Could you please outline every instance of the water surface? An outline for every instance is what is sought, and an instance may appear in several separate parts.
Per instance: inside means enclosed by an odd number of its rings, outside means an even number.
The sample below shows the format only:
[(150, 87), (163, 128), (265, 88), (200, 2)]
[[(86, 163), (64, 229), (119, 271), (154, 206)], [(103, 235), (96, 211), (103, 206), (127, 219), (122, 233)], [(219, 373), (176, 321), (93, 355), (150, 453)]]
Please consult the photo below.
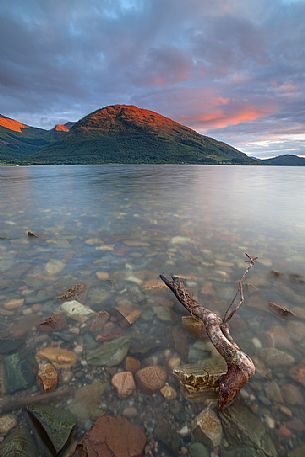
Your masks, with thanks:
[[(256, 362), (258, 369), (255, 376), (244, 390), (242, 400), (265, 426), (275, 445), (278, 455), (286, 456), (292, 450), (305, 444), (304, 379), (295, 368), (305, 363), (304, 261), (305, 257), (305, 181), (303, 168), (292, 167), (107, 165), (103, 166), (60, 166), (0, 167), (0, 331), (3, 338), (23, 338), (25, 348), (34, 356), (44, 347), (57, 346), (77, 353), (77, 364), (69, 368), (59, 368), (59, 388), (65, 384), (70, 389), (64, 398), (68, 409), (77, 390), (97, 379), (103, 380), (108, 386), (100, 398), (101, 411), (115, 415), (125, 413), (128, 406), (137, 408), (133, 421), (144, 426), (150, 444), (158, 441), (159, 449), (155, 455), (178, 455), (179, 449), (188, 449), (198, 439), (189, 433), (182, 437), (178, 432), (184, 426), (192, 427), (192, 421), (207, 404), (188, 401), (180, 392), (179, 383), (171, 374), (170, 364), (180, 359), (181, 364), (198, 362), (212, 355), (207, 339), (194, 336), (182, 325), (183, 310), (166, 288), (154, 287), (159, 273), (184, 275), (189, 287), (202, 303), (223, 314), (245, 269), (244, 252), (260, 258), (247, 280), (246, 301), (232, 322), (232, 335)], [(177, 400), (166, 401), (159, 392), (152, 396), (137, 391), (126, 399), (119, 399), (110, 382), (115, 371), (124, 368), (124, 360), (115, 368), (98, 367), (87, 364), (90, 352), (102, 344), (105, 339), (115, 339), (121, 335), (131, 335), (127, 353), (140, 360), (142, 366), (157, 364), (168, 370), (168, 382), (177, 392)], [(78, 300), (96, 312), (107, 311), (111, 317), (105, 328), (93, 329), (90, 321), (82, 322), (69, 318), (65, 330), (46, 334), (37, 331), (36, 325), (57, 311), (61, 301), (56, 297), (74, 284), (86, 283), (86, 293)], [(32, 386), (9, 393), (2, 380), (3, 401), (18, 399), (43, 390), (37, 378)], [(297, 318), (282, 319), (269, 309), (268, 301), (280, 303), (295, 311)], [(115, 310), (119, 306), (138, 310), (140, 315), (130, 328)], [(160, 417), (167, 418), (167, 425), (174, 434), (174, 444), (165, 446), (160, 437)], [(89, 428), (97, 414), (79, 412), (79, 431)], [(219, 456), (248, 443), (244, 441), (233, 443), (224, 441), (216, 452)], [(27, 239), (27, 229), (40, 234), (39, 239)], [(0, 362), (2, 367), (8, 354), (3, 354)], [(7, 305), (12, 300), (21, 300), (14, 306)], [(276, 354), (272, 347), (284, 352)], [(77, 406), (72, 411), (78, 415)]]

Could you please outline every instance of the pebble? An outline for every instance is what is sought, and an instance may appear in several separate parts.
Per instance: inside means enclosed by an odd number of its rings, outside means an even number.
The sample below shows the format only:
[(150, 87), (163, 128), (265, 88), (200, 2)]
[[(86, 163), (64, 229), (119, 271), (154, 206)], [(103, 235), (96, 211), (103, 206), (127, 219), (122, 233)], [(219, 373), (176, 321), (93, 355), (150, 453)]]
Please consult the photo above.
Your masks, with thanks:
[(132, 406), (128, 406), (130, 407), (126, 407), (123, 411), (122, 414), (127, 417), (134, 417), (138, 415), (138, 411), (137, 411), (136, 407)]
[(171, 401), (169, 400), (173, 400), (176, 398), (177, 394), (174, 388), (168, 385), (170, 384), (166, 383), (164, 387), (160, 389), (160, 392), (166, 400)]
[(22, 299), (12, 299), (7, 302), (3, 305), (6, 310), (14, 310), (20, 308), (24, 303), (24, 298), (20, 298)]
[(277, 432), (279, 437), (282, 438), (290, 438), (294, 435), (293, 434), (286, 425), (281, 425), (278, 430)]
[(134, 381), (133, 374), (130, 372), (117, 372), (112, 378), (111, 382), (112, 384), (115, 388), (119, 397), (121, 398), (125, 398), (131, 395), (132, 395), (136, 388), (135, 382)]
[(45, 271), (50, 274), (55, 274), (60, 272), (64, 269), (65, 265), (62, 261), (58, 260), (51, 260), (45, 264)]
[(274, 429), (275, 425), (275, 421), (272, 417), (268, 416), (266, 416), (265, 419), (266, 424), (270, 429)]
[(175, 356), (171, 357), (168, 361), (168, 365), (171, 370), (172, 370), (180, 366), (181, 364), (181, 360), (179, 356)]
[(184, 437), (188, 436), (191, 432), (191, 431), (188, 427), (187, 425), (186, 425), (182, 427), (178, 432), (180, 436)]
[(141, 367), (141, 362), (137, 359), (135, 357), (127, 356), (125, 360), (125, 367), (126, 371), (129, 371), (133, 373), (134, 375)]
[(161, 389), (165, 384), (167, 374), (163, 367), (157, 366), (150, 366), (140, 369), (136, 374), (136, 379), (137, 383), (142, 390), (147, 393), (152, 393)]
[(109, 273), (104, 271), (98, 271), (100, 272), (96, 272), (96, 275), (97, 279), (104, 281), (102, 280), (108, 280), (109, 278)]
[(304, 398), (300, 388), (298, 386), (288, 383), (290, 384), (284, 384), (282, 387), (282, 393), (286, 403), (289, 405), (303, 405), (304, 401)]

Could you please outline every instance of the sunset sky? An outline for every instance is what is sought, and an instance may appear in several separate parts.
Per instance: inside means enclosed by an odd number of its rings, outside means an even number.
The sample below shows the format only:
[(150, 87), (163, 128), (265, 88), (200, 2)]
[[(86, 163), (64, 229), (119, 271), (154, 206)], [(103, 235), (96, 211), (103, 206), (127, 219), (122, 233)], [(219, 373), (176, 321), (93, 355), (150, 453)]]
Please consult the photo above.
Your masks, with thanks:
[(251, 155), (259, 157), (268, 157), (280, 154), (305, 154), (305, 102), (305, 0), (11, 0), (0, 0), (0, 55), (1, 59), (0, 80), (0, 113), (36, 127), (51, 128), (56, 123), (77, 120), (92, 111), (109, 104), (131, 104), (159, 112), (200, 132), (226, 142)]

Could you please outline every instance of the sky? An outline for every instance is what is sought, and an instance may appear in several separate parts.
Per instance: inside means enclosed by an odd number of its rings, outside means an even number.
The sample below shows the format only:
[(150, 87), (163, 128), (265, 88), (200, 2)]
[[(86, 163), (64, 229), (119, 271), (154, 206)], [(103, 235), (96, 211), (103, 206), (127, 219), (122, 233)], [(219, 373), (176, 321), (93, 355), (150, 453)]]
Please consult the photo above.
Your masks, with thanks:
[(0, 113), (36, 127), (51, 128), (57, 123), (76, 121), (88, 113), (107, 105), (118, 104), (130, 104), (159, 112), (204, 134), (226, 142), (255, 157), (269, 157), (281, 154), (294, 154), (305, 155), (305, 0), (0, 0)]

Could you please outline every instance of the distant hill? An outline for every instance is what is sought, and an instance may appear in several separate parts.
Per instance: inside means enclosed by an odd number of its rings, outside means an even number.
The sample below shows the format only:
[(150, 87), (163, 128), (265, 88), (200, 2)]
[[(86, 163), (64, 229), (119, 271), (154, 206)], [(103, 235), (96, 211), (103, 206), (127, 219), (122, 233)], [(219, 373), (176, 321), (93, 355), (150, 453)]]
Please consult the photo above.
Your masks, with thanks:
[(305, 166), (305, 158), (300, 157), (295, 155), (283, 155), (268, 159), (266, 159), (261, 161), (263, 165), (268, 165), (287, 166)]
[(76, 123), (61, 140), (44, 148), (32, 159), (37, 163), (174, 163), (195, 163), (216, 164), (223, 163), (232, 164), (236, 163), (243, 164), (255, 163), (255, 161), (231, 146), (200, 134), (195, 131), (157, 113), (133, 106), (121, 105), (115, 105), (102, 108), (86, 116)]
[[(68, 132), (62, 125), (49, 131), (27, 127), (18, 132), (10, 130), (0, 131), (0, 160), (18, 161), (24, 163), (48, 164), (127, 163), (177, 163), (200, 164), (256, 164), (256, 160), (251, 158), (234, 148), (224, 143), (200, 134), (193, 130), (157, 113), (133, 106), (121, 105), (115, 105), (102, 108), (89, 114), (73, 125)], [(67, 122), (66, 126), (71, 127)]]
[[(0, 115), (0, 161), (14, 163), (29, 163), (32, 161), (28, 158), (43, 148), (58, 140), (66, 133), (61, 130), (54, 129), (48, 130), (32, 127), (2, 115)], [(69, 131), (69, 123), (66, 123), (66, 131)]]

